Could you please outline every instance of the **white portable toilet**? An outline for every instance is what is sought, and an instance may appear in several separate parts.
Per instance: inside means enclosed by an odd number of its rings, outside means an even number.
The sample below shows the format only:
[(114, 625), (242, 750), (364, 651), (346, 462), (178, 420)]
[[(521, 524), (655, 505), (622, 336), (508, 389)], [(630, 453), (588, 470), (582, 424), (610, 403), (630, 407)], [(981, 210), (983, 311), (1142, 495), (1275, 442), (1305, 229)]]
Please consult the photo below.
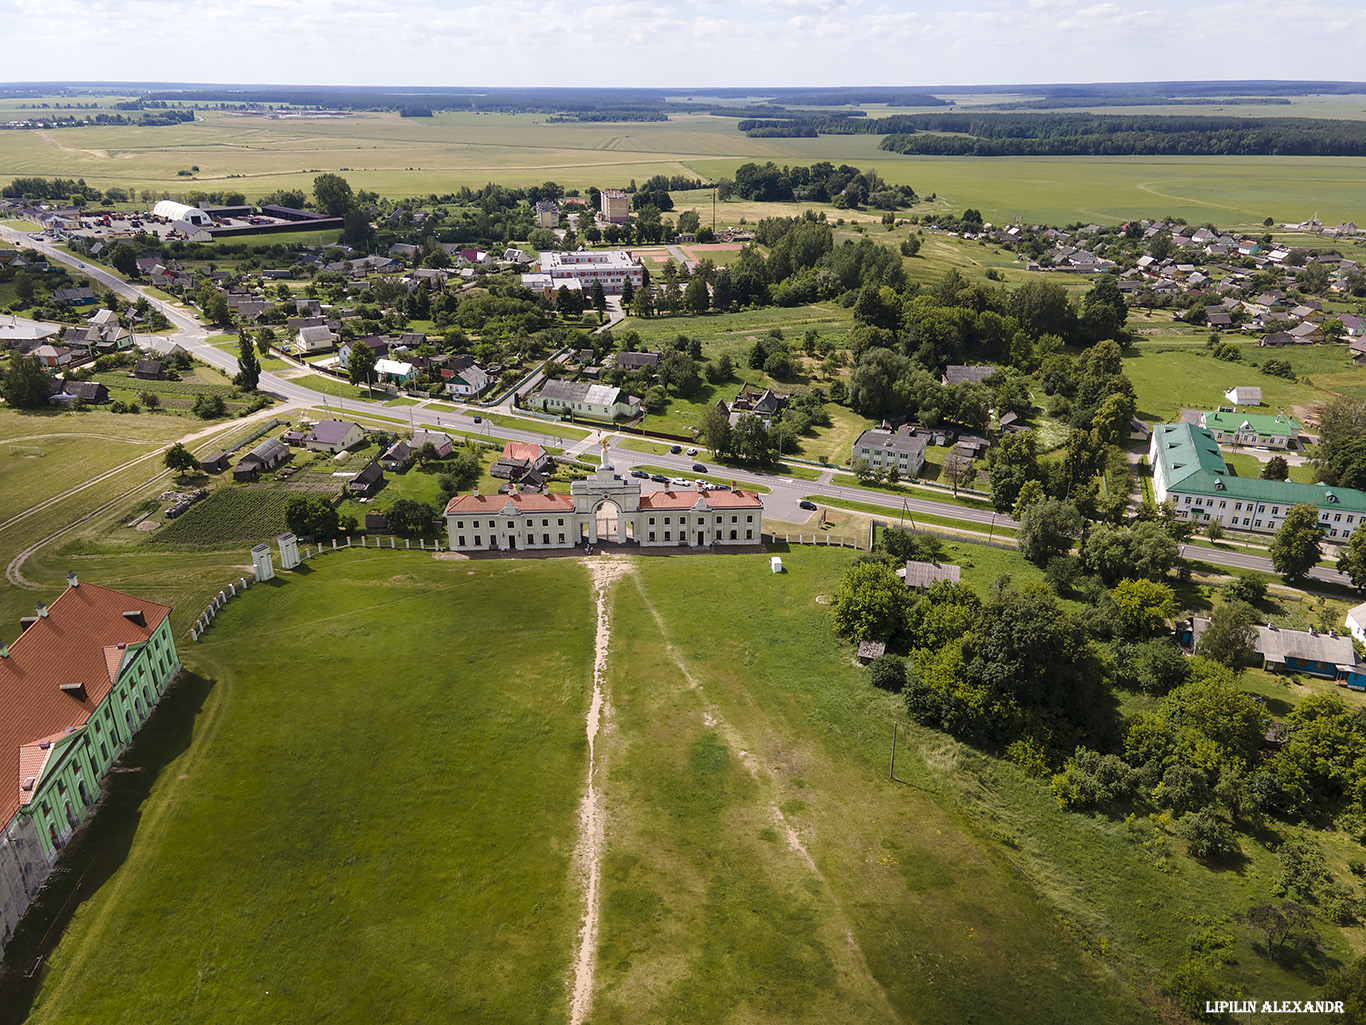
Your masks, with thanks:
[(783, 566), (781, 558), (777, 556), (773, 556), (770, 560), (771, 570), (774, 574), (779, 574), (783, 572)]
[(269, 546), (265, 544), (260, 544), (252, 548), (252, 555), (256, 580), (261, 582), (273, 579), (274, 575), (273, 565)]
[(298, 566), (300, 562), (297, 538), (292, 532), (286, 532), (276, 538), (279, 548), (282, 569), (289, 570)]

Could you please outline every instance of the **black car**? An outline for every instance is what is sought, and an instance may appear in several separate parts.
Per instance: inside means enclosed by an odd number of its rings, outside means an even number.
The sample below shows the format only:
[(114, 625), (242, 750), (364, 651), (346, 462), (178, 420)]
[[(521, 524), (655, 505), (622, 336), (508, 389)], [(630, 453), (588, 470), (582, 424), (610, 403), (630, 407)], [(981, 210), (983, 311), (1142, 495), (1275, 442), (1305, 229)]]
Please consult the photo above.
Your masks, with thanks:
[(655, 482), (668, 484), (669, 480), (665, 475), (659, 474), (653, 474), (649, 479)]
[(637, 478), (648, 479), (650, 475), (646, 471), (638, 469), (634, 469), (630, 471), (630, 476)]
[(472, 420), (476, 423), (482, 423), (482, 416), (474, 416)]
[(808, 500), (801, 500), (799, 503), (799, 508), (813, 511), (817, 509), (816, 503)]
[(691, 469), (695, 472), (706, 472), (707, 470), (706, 466), (702, 464), (698, 463), (693, 463)]
[(677, 445), (673, 445), (669, 451), (673, 454), (678, 454), (682, 452), (681, 446)]

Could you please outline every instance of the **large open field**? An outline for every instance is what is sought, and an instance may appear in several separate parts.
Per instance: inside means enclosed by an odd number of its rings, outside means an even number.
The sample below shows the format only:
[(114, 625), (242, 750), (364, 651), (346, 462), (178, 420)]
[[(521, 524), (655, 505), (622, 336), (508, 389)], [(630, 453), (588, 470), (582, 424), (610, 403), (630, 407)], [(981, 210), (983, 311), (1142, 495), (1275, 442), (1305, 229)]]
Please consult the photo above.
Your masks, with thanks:
[[(929, 731), (903, 725), (894, 781), (886, 779), (891, 720), (902, 714), (897, 697), (871, 689), (845, 647), (832, 639), (823, 603), (852, 552), (807, 548), (785, 552), (786, 574), (772, 575), (763, 556), (468, 562), (386, 550), (329, 555), (230, 604), (201, 644), (181, 643), (190, 675), (179, 683), (130, 758), (141, 771), (115, 778), (111, 807), (73, 857), (95, 859), (90, 886), (78, 886), (72, 919), (39, 979), (28, 1021), (302, 1021), (569, 1021), (575, 982), (592, 997), (585, 1022), (1154, 1021), (1165, 1015), (1159, 989), (1194, 937), (1212, 923), (1231, 935), (1220, 984), (1308, 997), (1310, 985), (1262, 957), (1229, 914), (1269, 890), (1278, 865), (1261, 840), (1246, 839), (1239, 871), (1213, 872), (1187, 860), (1160, 827), (1059, 812), (1045, 785)], [(602, 728), (593, 747), (604, 826), (597, 846), (581, 846), (580, 803), (590, 760), (584, 732), (595, 670), (592, 572), (605, 589)], [(1023, 566), (1012, 553), (957, 545), (975, 587)], [(576, 962), (588, 865), (601, 868), (590, 976)], [(1328, 929), (1308, 975), (1347, 953), (1344, 934)]]
[[(430, 119), (375, 115), (325, 120), (275, 120), (210, 111), (193, 124), (169, 127), (101, 127), (8, 133), (0, 165), (0, 179), (21, 175), (54, 175), (174, 194), (197, 188), (235, 188), (253, 198), (283, 187), (309, 187), (316, 173), (338, 170), (356, 187), (392, 196), (420, 196), (493, 181), (511, 185), (535, 184), (550, 179), (569, 187), (621, 185), (657, 174), (694, 174), (710, 180), (730, 174), (745, 161), (803, 164), (822, 160), (877, 168), (888, 182), (909, 184), (953, 211), (976, 206), (988, 220), (1068, 223), (1077, 220), (1113, 222), (1134, 217), (1172, 215), (1229, 226), (1259, 224), (1266, 215), (1280, 220), (1303, 219), (1317, 211), (1326, 224), (1363, 217), (1358, 186), (1366, 160), (1355, 158), (1248, 157), (1022, 158), (947, 158), (899, 156), (878, 150), (879, 136), (823, 136), (813, 139), (750, 139), (736, 130), (734, 119), (684, 113), (661, 123), (546, 124), (542, 115), (446, 113)], [(201, 169), (192, 179), (177, 174), (193, 166)], [(735, 221), (722, 204), (720, 217)]]

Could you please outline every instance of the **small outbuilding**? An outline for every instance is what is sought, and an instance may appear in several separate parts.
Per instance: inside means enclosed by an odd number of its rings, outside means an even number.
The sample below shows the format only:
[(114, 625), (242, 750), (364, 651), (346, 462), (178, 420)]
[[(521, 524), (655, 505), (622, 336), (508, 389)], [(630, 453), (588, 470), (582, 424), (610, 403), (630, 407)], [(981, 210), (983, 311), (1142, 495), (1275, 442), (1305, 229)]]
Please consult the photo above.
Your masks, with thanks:
[(771, 572), (775, 574), (779, 574), (783, 572), (783, 566), (781, 558), (777, 556), (773, 556), (770, 560)]

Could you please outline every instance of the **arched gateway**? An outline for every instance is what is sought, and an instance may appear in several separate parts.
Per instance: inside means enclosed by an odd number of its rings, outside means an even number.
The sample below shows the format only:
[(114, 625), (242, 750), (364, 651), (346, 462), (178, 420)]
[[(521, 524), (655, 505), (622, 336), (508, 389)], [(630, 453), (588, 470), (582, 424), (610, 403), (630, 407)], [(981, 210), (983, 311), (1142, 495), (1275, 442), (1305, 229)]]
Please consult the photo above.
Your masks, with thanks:
[(450, 548), (457, 551), (516, 550), (575, 547), (586, 543), (634, 543), (639, 545), (704, 550), (714, 546), (757, 545), (761, 539), (763, 504), (758, 493), (729, 489), (671, 488), (643, 493), (640, 479), (618, 474), (606, 459), (587, 480), (572, 482), (570, 495), (512, 491), (507, 494), (458, 496), (451, 499), (445, 510)]

